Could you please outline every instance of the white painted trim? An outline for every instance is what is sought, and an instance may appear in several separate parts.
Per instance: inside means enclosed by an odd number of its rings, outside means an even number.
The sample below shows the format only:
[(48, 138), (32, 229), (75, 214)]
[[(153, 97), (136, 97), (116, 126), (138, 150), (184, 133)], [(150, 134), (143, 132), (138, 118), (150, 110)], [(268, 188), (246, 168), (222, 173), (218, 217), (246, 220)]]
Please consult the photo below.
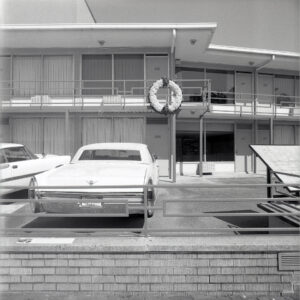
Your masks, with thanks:
[(66, 23), (58, 24), (21, 24), (23, 25), (15, 24), (4, 24), (0, 25), (0, 30), (93, 30), (97, 29), (101, 30), (106, 29), (118, 29), (122, 30), (139, 29), (157, 29), (161, 30), (166, 29), (190, 29), (211, 30), (215, 30), (218, 24), (214, 22), (209, 22), (207, 23), (184, 23), (180, 24), (176, 23), (154, 23), (156, 24), (148, 23), (131, 23), (127, 24), (117, 23), (94, 24), (90, 23), (84, 24), (70, 24)]
[(230, 46), (222, 45), (210, 44), (208, 48), (208, 50), (220, 51), (225, 52), (230, 52), (241, 53), (257, 55), (271, 55), (287, 57), (294, 58), (300, 58), (300, 53), (296, 52), (284, 51), (274, 50), (262, 49), (252, 48), (242, 47)]
[(174, 30), (173, 28), (172, 33), (172, 42), (171, 49), (171, 53), (172, 55), (175, 51), (175, 46), (177, 33), (175, 28)]

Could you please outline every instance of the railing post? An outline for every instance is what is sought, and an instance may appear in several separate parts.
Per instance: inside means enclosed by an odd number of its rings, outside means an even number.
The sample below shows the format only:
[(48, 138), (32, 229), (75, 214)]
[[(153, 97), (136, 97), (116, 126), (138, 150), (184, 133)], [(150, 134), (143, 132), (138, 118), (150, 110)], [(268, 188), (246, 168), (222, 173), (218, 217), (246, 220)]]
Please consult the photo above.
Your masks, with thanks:
[[(268, 166), (267, 168), (267, 184), (272, 184), (272, 172), (270, 168)], [(267, 198), (272, 198), (273, 196), (273, 194), (272, 187), (268, 186), (267, 189)]]
[(203, 116), (200, 116), (199, 125), (199, 176), (202, 177), (203, 175)]
[(147, 237), (148, 237), (148, 216), (147, 212), (148, 202), (147, 204), (148, 192), (147, 194), (148, 189), (145, 185), (144, 187), (144, 236)]

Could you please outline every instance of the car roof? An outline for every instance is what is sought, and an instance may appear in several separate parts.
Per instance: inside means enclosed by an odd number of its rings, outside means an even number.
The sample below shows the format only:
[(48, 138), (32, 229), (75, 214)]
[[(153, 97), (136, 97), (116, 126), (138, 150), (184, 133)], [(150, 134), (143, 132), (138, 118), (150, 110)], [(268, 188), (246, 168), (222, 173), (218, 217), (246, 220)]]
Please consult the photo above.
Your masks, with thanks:
[(2, 149), (14, 147), (22, 147), (25, 145), (13, 143), (0, 143), (0, 149)]
[(81, 147), (81, 150), (100, 149), (107, 149), (126, 150), (141, 150), (147, 148), (147, 145), (140, 143), (94, 143), (96, 144), (91, 144)]

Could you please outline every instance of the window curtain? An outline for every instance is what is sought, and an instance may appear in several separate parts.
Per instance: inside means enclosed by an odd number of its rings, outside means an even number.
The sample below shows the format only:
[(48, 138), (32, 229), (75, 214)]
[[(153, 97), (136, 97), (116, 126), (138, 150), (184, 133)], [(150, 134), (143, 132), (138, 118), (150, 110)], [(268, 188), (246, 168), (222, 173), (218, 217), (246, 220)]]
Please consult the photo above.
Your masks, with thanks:
[(65, 120), (63, 119), (47, 118), (44, 121), (44, 152), (48, 154), (61, 154), (61, 155), (65, 154)]
[(112, 119), (110, 118), (83, 118), (82, 133), (82, 139), (83, 145), (93, 143), (108, 142), (112, 142), (112, 135), (113, 137), (112, 130)]
[(21, 119), (12, 119), (12, 140), (14, 143), (18, 143), (26, 145), (32, 152), (37, 153), (42, 153), (43, 149), (42, 140), (42, 120), (39, 118), (25, 119), (19, 118)]
[(44, 56), (43, 63), (43, 73), (44, 87), (43, 94), (53, 96), (72, 96), (73, 76), (73, 61), (72, 56)]
[(258, 103), (261, 104), (267, 104), (269, 105), (273, 103), (273, 97), (274, 92), (273, 85), (273, 75), (271, 75), (259, 74), (258, 77)]
[(24, 97), (30, 97), (36, 95), (41, 95), (41, 56), (13, 56), (13, 92), (14, 96)]
[(284, 125), (279, 125), (274, 127), (274, 144), (285, 145), (294, 145), (295, 143), (295, 135), (294, 130), (295, 130), (294, 126)]
[(129, 142), (144, 143), (145, 122), (143, 118), (114, 118), (114, 141), (117, 142)]
[(82, 94), (85, 95), (97, 96), (102, 95), (112, 95), (112, 55), (82, 55), (82, 75), (83, 85)]
[(245, 102), (252, 102), (253, 98), (252, 97), (252, 90), (253, 92), (252, 85), (252, 73), (247, 73), (237, 72), (236, 75), (236, 94), (235, 92), (236, 103), (245, 104)]
[[(144, 81), (144, 59), (143, 55), (133, 55), (130, 54), (126, 55), (114, 55), (114, 64), (115, 86), (118, 94), (135, 95), (139, 95), (143, 94)], [(125, 85), (124, 84), (123, 80), (125, 80)], [(126, 80), (131, 80), (127, 82)]]
[(294, 106), (295, 101), (294, 94), (294, 77), (276, 76), (275, 79), (275, 86), (276, 102), (278, 105), (285, 106)]

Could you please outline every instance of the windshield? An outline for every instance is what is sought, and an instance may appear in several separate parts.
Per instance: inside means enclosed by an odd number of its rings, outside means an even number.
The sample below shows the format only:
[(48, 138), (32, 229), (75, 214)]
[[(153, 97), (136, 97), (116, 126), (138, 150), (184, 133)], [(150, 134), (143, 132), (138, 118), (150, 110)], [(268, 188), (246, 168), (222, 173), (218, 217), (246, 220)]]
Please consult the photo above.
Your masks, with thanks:
[(134, 150), (125, 150), (105, 149), (100, 149), (96, 150), (87, 150), (83, 151), (83, 152), (79, 158), (79, 160), (124, 160), (137, 161), (141, 161), (141, 156), (140, 151)]

